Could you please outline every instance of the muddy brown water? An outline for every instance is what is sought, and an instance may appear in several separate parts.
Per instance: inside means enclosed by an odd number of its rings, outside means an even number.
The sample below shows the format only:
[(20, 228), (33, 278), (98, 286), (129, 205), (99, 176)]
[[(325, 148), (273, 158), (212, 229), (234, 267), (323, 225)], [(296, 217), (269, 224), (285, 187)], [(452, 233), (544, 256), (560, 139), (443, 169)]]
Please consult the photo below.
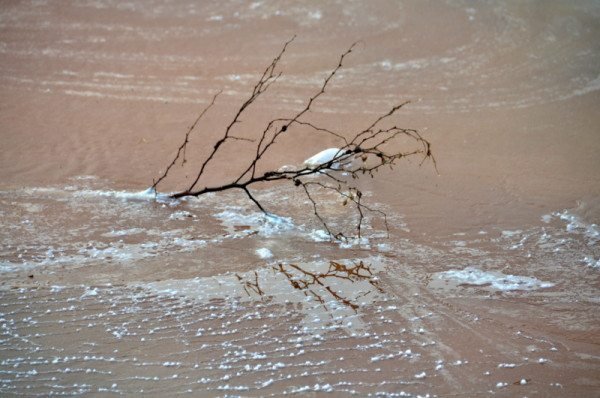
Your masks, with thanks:
[[(0, 392), (6, 396), (92, 395), (299, 396), (599, 396), (600, 155), (600, 115), (600, 8), (597, 2), (346, 1), (315, 3), (294, 2), (20, 1), (0, 6), (0, 285)], [(388, 237), (379, 218), (368, 216), (364, 238), (344, 244), (329, 241), (302, 192), (288, 184), (258, 186), (253, 193), (274, 215), (265, 217), (242, 193), (228, 192), (180, 202), (162, 201), (143, 193), (169, 162), (187, 129), (216, 92), (224, 90), (191, 138), (186, 169), (179, 167), (159, 189), (167, 193), (184, 187), (275, 54), (293, 35), (297, 35), (279, 65), (283, 75), (243, 116), (235, 134), (252, 139), (271, 118), (292, 116), (315, 93), (346, 47), (359, 43), (305, 119), (350, 137), (396, 104), (411, 100), (390, 122), (420, 131), (432, 144), (437, 165), (414, 158), (359, 184), (370, 204), (386, 212), (390, 229)], [(280, 139), (261, 167), (267, 169), (297, 164), (323, 149), (339, 145), (332, 137), (296, 128)], [(236, 175), (252, 155), (252, 142), (238, 141), (227, 145), (211, 165), (203, 183), (211, 186)], [(333, 195), (317, 193), (323, 212), (335, 227), (351, 230), (357, 218)]]

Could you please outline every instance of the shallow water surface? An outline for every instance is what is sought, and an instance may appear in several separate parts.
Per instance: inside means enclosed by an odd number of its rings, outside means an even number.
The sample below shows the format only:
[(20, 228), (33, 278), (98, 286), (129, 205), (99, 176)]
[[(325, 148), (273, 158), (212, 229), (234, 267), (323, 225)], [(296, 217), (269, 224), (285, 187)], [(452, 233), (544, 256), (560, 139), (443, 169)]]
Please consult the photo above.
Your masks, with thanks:
[[(84, 1), (63, 2), (27, 1), (4, 4), (0, 13), (0, 394), (8, 396), (93, 395), (310, 396), (596, 396), (600, 390), (600, 293), (600, 159), (599, 118), (600, 10), (597, 2), (332, 1), (320, 5), (294, 2)], [(201, 163), (282, 44), (296, 34), (280, 64), (282, 75), (232, 129), (236, 136), (252, 140), (272, 118), (294, 115), (315, 94), (346, 48), (358, 44), (304, 119), (349, 138), (399, 103), (411, 100), (388, 123), (418, 130), (432, 143), (437, 164), (404, 158), (397, 168), (357, 182), (366, 203), (386, 213), (389, 231), (377, 213), (367, 214), (360, 239), (333, 242), (313, 212), (312, 203), (292, 184), (254, 186), (252, 192), (270, 213), (264, 214), (241, 192), (225, 192), (176, 201), (164, 195), (189, 185)], [(280, 138), (259, 166), (265, 170), (298, 165), (324, 149), (341, 146), (334, 138), (297, 125)], [(200, 183), (210, 187), (238, 175), (255, 153), (252, 141), (236, 140), (223, 146)], [(177, 164), (156, 195), (147, 189), (172, 158), (190, 124), (220, 89), (222, 94), (191, 136), (184, 168)], [(321, 213), (332, 227), (350, 235), (359, 217), (330, 192), (314, 192)]]
[[(360, 242), (341, 244), (327, 241), (310, 215), (291, 217), (261, 214), (248, 199), (230, 193), (180, 202), (156, 202), (153, 196), (97, 188), (103, 182), (85, 177), (66, 187), (2, 192), (2, 209), (11, 209), (3, 235), (1, 300), (3, 392), (48, 395), (105, 392), (118, 394), (208, 392), (217, 395), (275, 395), (305, 392), (334, 392), (352, 394), (415, 395), (440, 394), (457, 388), (451, 380), (468, 375), (470, 392), (500, 391), (517, 380), (542, 377), (550, 382), (535, 386), (536, 390), (552, 392), (568, 381), (560, 364), (565, 355), (585, 366), (588, 360), (573, 358), (564, 345), (565, 330), (577, 340), (596, 328), (597, 265), (585, 259), (597, 258), (598, 231), (568, 211), (543, 216), (535, 229), (511, 231), (489, 230), (471, 236), (459, 233), (431, 245), (418, 244), (406, 238), (391, 238), (371, 227)], [(519, 319), (530, 306), (545, 308), (534, 316), (534, 325), (548, 323), (531, 337), (516, 325), (498, 330), (498, 318)], [(278, 210), (290, 212), (288, 188), (261, 191), (258, 197)], [(389, 215), (395, 231), (408, 230), (399, 215)], [(334, 209), (343, 206), (325, 195), (321, 202)]]

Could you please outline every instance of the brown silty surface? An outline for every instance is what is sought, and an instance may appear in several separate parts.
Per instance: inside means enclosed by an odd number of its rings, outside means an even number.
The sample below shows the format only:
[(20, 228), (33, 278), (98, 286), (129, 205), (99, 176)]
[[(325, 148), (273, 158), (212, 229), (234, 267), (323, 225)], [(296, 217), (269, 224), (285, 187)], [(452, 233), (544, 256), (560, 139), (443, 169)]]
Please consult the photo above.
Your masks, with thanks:
[[(83, 1), (55, 2), (5, 2), (0, 8), (0, 213), (3, 221), (0, 245), (0, 393), (6, 395), (107, 394), (111, 395), (276, 396), (286, 394), (348, 396), (600, 396), (599, 299), (600, 142), (598, 109), (600, 82), (600, 9), (595, 2), (530, 2), (478, 3), (455, 1), (297, 2)], [(234, 131), (239, 137), (254, 138), (270, 119), (294, 115), (314, 95), (345, 49), (358, 40), (355, 50), (304, 119), (351, 137), (399, 102), (412, 101), (389, 122), (418, 130), (432, 143), (437, 165), (414, 158), (359, 184), (368, 202), (388, 214), (389, 237), (380, 219), (368, 215), (364, 239), (343, 244), (328, 241), (303, 194), (291, 184), (261, 185), (252, 192), (275, 216), (265, 216), (240, 192), (228, 192), (180, 202), (155, 200), (141, 194), (165, 168), (195, 118), (219, 89), (223, 92), (192, 135), (185, 168), (178, 167), (158, 190), (168, 193), (186, 186), (269, 62), (292, 35), (297, 35), (279, 64), (283, 76), (244, 114)], [(341, 145), (333, 137), (295, 127), (279, 140), (261, 166), (264, 170), (297, 164), (323, 149)], [(253, 142), (237, 141), (227, 144), (211, 164), (201, 185), (217, 184), (239, 173), (252, 157)], [(356, 218), (333, 194), (317, 193), (322, 212), (335, 227), (351, 231)]]

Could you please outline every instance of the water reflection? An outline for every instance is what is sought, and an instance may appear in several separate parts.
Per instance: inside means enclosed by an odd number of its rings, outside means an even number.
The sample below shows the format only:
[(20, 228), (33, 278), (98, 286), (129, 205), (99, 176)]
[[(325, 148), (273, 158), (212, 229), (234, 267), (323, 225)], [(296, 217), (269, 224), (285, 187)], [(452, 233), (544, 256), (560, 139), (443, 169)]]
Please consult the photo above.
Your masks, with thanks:
[(235, 275), (237, 279), (241, 282), (244, 289), (249, 296), (252, 296), (251, 291), (260, 296), (264, 296), (264, 291), (260, 287), (258, 273), (254, 270), (254, 281), (248, 280), (241, 276), (237, 272)]
[[(359, 308), (358, 300), (375, 292), (384, 293), (378, 278), (374, 274), (370, 265), (365, 264), (362, 260), (350, 265), (331, 260), (326, 270), (322, 266), (314, 268), (314, 264), (289, 264), (279, 263), (271, 268), (277, 273), (284, 276), (292, 287), (307, 297), (315, 299), (327, 311), (331, 310), (328, 306), (329, 298), (350, 308), (356, 313)], [(269, 289), (266, 293), (261, 287), (261, 279), (257, 270), (243, 276), (236, 272), (235, 276), (248, 296), (253, 297), (269, 296)], [(361, 294), (353, 295), (350, 290), (344, 289), (354, 283), (367, 282), (373, 289), (361, 290)], [(263, 282), (268, 282), (266, 277)]]
[[(287, 278), (292, 287), (300, 291), (306, 296), (312, 296), (327, 309), (326, 301), (323, 295), (328, 295), (337, 301), (352, 309), (356, 312), (359, 307), (357, 303), (341, 293), (338, 284), (346, 282), (354, 283), (361, 281), (366, 281), (377, 291), (383, 294), (383, 289), (380, 287), (378, 279), (374, 276), (370, 266), (361, 261), (352, 266), (348, 266), (342, 263), (334, 261), (329, 261), (329, 267), (326, 272), (314, 272), (295, 264), (290, 264), (286, 265), (279, 263), (274, 269), (278, 271)], [(368, 289), (361, 296), (357, 296), (355, 299), (366, 296), (374, 292)]]
[(214, 276), (189, 279), (172, 279), (142, 284), (143, 288), (162, 295), (183, 297), (196, 300), (201, 305), (217, 300), (233, 306), (251, 302), (259, 302), (280, 305), (281, 311), (291, 311), (302, 318), (303, 327), (309, 330), (318, 330), (341, 327), (345, 329), (355, 330), (364, 328), (361, 309), (385, 298), (384, 290), (381, 286), (377, 275), (382, 269), (382, 260), (378, 257), (371, 257), (363, 259), (335, 261), (331, 260), (291, 263), (283, 262), (246, 272), (226, 273)]

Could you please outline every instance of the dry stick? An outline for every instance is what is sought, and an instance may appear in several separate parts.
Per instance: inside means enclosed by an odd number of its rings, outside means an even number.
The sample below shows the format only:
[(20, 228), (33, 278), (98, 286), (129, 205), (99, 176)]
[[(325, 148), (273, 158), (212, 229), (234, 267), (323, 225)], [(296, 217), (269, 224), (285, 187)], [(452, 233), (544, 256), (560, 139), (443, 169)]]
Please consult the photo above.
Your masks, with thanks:
[[(314, 186), (327, 190), (333, 190), (345, 200), (350, 201), (355, 205), (359, 218), (356, 229), (360, 239), (365, 210), (383, 216), (386, 230), (390, 234), (385, 212), (367, 207), (362, 201), (360, 191), (343, 178), (337, 174), (341, 165), (346, 175), (354, 179), (358, 179), (365, 174), (372, 176), (382, 167), (386, 165), (392, 168), (395, 162), (403, 158), (419, 155), (423, 156), (421, 164), (430, 157), (437, 171), (437, 166), (431, 151), (431, 144), (415, 130), (396, 127), (377, 128), (377, 126), (393, 116), (396, 112), (410, 102), (407, 101), (394, 106), (386, 113), (378, 117), (365, 129), (356, 133), (350, 141), (341, 134), (299, 119), (310, 111), (313, 104), (326, 90), (330, 81), (342, 67), (345, 59), (352, 51), (356, 43), (341, 55), (336, 66), (325, 78), (319, 90), (310, 98), (305, 106), (293, 116), (288, 118), (277, 118), (270, 121), (263, 130), (256, 146), (254, 158), (243, 172), (231, 182), (218, 186), (195, 189), (206, 168), (223, 144), (228, 140), (253, 141), (246, 138), (237, 137), (231, 134), (233, 127), (240, 122), (240, 117), (248, 107), (274, 83), (281, 74), (275, 71), (277, 66), (287, 47), (295, 38), (291, 38), (263, 72), (261, 77), (254, 87), (251, 95), (240, 107), (232, 120), (226, 128), (223, 136), (215, 144), (212, 151), (204, 161), (194, 181), (187, 190), (172, 194), (171, 197), (199, 196), (208, 193), (236, 189), (242, 190), (261, 211), (268, 214), (264, 207), (250, 192), (249, 186), (263, 182), (290, 181), (302, 188), (312, 205), (315, 216), (323, 225), (330, 236), (336, 239), (347, 239), (342, 232), (334, 233), (320, 213), (317, 201), (311, 192), (310, 187)], [(343, 141), (343, 145), (331, 160), (315, 167), (306, 166), (295, 171), (268, 171), (258, 176), (257, 171), (257, 164), (273, 146), (279, 136), (296, 126), (307, 127), (315, 131), (329, 134)], [(412, 150), (388, 153), (385, 146), (401, 136), (409, 137), (420, 146)], [(164, 178), (187, 145), (188, 133), (174, 160), (160, 180)], [(335, 186), (309, 180), (306, 178), (323, 176), (334, 182)], [(352, 160), (362, 158), (363, 163), (356, 166)]]

